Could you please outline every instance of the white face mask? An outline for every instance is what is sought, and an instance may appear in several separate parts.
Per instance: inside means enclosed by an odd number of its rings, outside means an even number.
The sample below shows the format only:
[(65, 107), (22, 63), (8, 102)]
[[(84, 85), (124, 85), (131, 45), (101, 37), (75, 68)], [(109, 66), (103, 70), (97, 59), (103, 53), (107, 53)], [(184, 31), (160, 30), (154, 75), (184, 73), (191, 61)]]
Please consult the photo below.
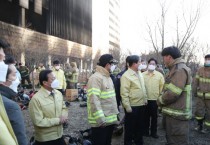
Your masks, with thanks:
[(155, 70), (156, 66), (154, 65), (149, 65), (148, 68), (148, 70), (153, 71)]
[(8, 65), (6, 65), (3, 61), (1, 62), (0, 63), (0, 75), (1, 73), (0, 78), (0, 82), (6, 82), (6, 77), (8, 69)]
[(210, 60), (206, 60), (205, 63), (206, 65), (210, 65)]
[(60, 66), (55, 66), (55, 69), (58, 70), (60, 69)]
[(116, 66), (117, 65), (111, 65), (110, 71), (113, 72), (115, 70)]
[(55, 89), (59, 87), (59, 82), (56, 78), (51, 84), (51, 88)]
[(147, 68), (147, 65), (143, 64), (140, 64), (138, 68), (138, 70), (142, 70)]
[(12, 81), (12, 83), (9, 87), (15, 92), (17, 93), (18, 91), (17, 90), (18, 86), (20, 83), (19, 79), (17, 77), (15, 81)]

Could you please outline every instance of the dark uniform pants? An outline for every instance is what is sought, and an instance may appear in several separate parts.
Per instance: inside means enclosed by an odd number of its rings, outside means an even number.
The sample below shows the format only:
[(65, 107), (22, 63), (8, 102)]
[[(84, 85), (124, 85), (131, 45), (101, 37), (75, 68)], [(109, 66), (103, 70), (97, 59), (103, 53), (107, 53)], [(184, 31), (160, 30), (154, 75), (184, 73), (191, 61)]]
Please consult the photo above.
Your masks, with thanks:
[(114, 128), (114, 125), (108, 125), (110, 126), (102, 127), (92, 127), (91, 130), (92, 132), (91, 137), (92, 145), (111, 145), (111, 141)]
[(66, 145), (65, 141), (64, 140), (62, 136), (61, 138), (54, 140), (50, 141), (42, 142), (35, 141), (35, 145)]
[(158, 111), (158, 107), (156, 101), (157, 100), (148, 100), (148, 104), (146, 105), (145, 114), (145, 134), (148, 134), (149, 135), (149, 128), (151, 132), (150, 133), (152, 135), (158, 134), (157, 133), (157, 123)]
[(24, 85), (25, 85), (25, 79), (27, 81), (28, 85), (31, 85), (31, 81), (30, 80), (29, 75), (25, 77), (22, 77), (21, 84)]
[(144, 124), (145, 118), (144, 120), (145, 110), (145, 106), (139, 106), (137, 107), (132, 107), (132, 113), (125, 113), (125, 126), (124, 141), (124, 145), (132, 145), (132, 141), (133, 139), (136, 145), (143, 145), (143, 140)]
[(165, 118), (166, 124), (166, 135), (167, 145), (188, 145), (189, 143), (189, 121), (178, 120), (166, 115), (165, 117), (167, 118)]
[(201, 98), (197, 97), (196, 98), (196, 107), (195, 116), (198, 121), (202, 120), (201, 121), (205, 120), (204, 121), (204, 122), (206, 126), (206, 127), (210, 128), (210, 100), (205, 100)]

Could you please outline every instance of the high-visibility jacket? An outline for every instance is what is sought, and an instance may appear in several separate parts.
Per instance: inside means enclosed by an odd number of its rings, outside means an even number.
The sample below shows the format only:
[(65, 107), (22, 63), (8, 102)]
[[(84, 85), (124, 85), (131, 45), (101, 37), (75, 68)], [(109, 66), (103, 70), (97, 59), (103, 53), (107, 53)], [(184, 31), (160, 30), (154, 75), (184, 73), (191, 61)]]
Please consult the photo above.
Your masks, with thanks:
[(18, 142), (13, 130), (12, 126), (11, 125), (5, 109), (2, 98), (1, 93), (0, 95), (0, 126), (2, 134), (1, 133), (0, 140), (0, 145), (18, 145)]
[(28, 76), (29, 76), (29, 69), (25, 66), (20, 66), (18, 70), (19, 70), (20, 73), (22, 78), (24, 78)]
[(54, 74), (55, 74), (56, 78), (59, 82), (59, 87), (55, 89), (66, 89), (66, 79), (64, 73), (64, 71), (60, 69), (58, 70), (57, 70), (54, 68), (52, 69)]
[(210, 99), (210, 67), (201, 67), (197, 72), (195, 79), (194, 88), (194, 95), (203, 99)]
[(71, 70), (72, 74), (70, 78), (70, 82), (73, 83), (77, 83), (78, 82), (79, 72), (78, 68), (72, 68), (72, 72)]
[(169, 69), (170, 71), (166, 77), (166, 81), (164, 87), (163, 93), (158, 99), (158, 104), (161, 104), (162, 108), (162, 113), (164, 114), (180, 120), (187, 120), (191, 119), (192, 115), (192, 106), (191, 87), (191, 81), (192, 81), (190, 69), (186, 66), (184, 60), (180, 59), (182, 58), (177, 58), (170, 64), (169, 65)]
[(119, 74), (121, 71), (117, 66), (112, 73), (114, 76), (118, 76), (116, 75)]
[(117, 118), (118, 111), (117, 106), (115, 94), (114, 85), (110, 77), (110, 75), (108, 71), (104, 68), (100, 66), (96, 66), (96, 71), (89, 79), (87, 86), (87, 93), (88, 91), (87, 98), (87, 99), (88, 121), (92, 127), (98, 127), (102, 124), (106, 123), (106, 125), (116, 124), (118, 123)]

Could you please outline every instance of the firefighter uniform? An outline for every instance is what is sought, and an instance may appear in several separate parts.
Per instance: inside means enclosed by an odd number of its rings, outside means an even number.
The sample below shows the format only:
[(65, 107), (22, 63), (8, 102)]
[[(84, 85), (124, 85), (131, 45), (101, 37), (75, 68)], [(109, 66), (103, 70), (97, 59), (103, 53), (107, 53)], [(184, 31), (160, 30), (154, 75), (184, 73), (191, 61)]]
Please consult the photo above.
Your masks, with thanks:
[(208, 130), (210, 127), (210, 67), (201, 67), (198, 71), (196, 75), (194, 87), (194, 97), (195, 95), (197, 100), (196, 102), (196, 106), (195, 117), (198, 122), (198, 126), (197, 130), (203, 130), (203, 121)]
[(113, 74), (116, 78), (117, 74), (118, 74), (122, 71), (117, 67), (116, 67), (112, 73), (112, 76)]
[(124, 144), (126, 145), (130, 145), (132, 144), (132, 140), (134, 140), (135, 144), (140, 145), (144, 144), (143, 143), (143, 135), (144, 125), (145, 105), (147, 102), (147, 97), (146, 92), (143, 75), (140, 71), (138, 73), (129, 68), (128, 69), (122, 76), (120, 80), (121, 82), (120, 95), (121, 93), (123, 107), (125, 108), (125, 125)]
[(157, 99), (158, 105), (162, 107), (162, 113), (164, 114), (166, 123), (166, 135), (167, 143), (171, 145), (185, 145), (189, 143), (189, 120), (191, 119), (192, 115), (192, 110), (191, 103), (192, 105), (191, 94), (191, 73), (190, 69), (186, 66), (184, 60), (180, 59), (182, 58), (177, 58), (168, 66), (170, 71), (166, 77), (163, 94)]
[(25, 84), (25, 80), (27, 80), (27, 82), (30, 86), (31, 84), (31, 83), (29, 75), (29, 69), (25, 66), (20, 66), (19, 69), (18, 69), (21, 75), (22, 81), (21, 79), (21, 84), (25, 85), (23, 84)]
[(77, 87), (78, 79), (79, 75), (79, 71), (77, 67), (76, 62), (72, 62), (71, 65), (72, 68), (71, 73), (72, 73), (69, 82), (70, 80), (70, 85), (72, 89), (76, 89)]
[[(118, 112), (115, 94), (114, 87), (113, 83), (110, 77), (110, 73), (103, 67), (99, 66), (96, 66), (96, 72), (90, 77), (88, 82), (87, 87), (88, 96), (87, 101), (88, 121), (92, 128), (92, 137), (93, 145), (110, 145), (111, 143), (111, 138), (114, 126), (114, 124), (118, 124), (117, 116)], [(102, 124), (105, 127), (101, 127)]]

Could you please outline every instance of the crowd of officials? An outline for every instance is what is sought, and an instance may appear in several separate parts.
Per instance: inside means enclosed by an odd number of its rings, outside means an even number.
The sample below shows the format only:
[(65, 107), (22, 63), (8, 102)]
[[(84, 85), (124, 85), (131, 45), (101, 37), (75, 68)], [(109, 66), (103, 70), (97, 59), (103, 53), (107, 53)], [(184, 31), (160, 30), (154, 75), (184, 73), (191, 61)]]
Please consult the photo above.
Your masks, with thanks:
[[(189, 121), (192, 117), (192, 93), (196, 98), (196, 104), (195, 117), (199, 124), (194, 129), (202, 133), (209, 133), (210, 123), (210, 54), (206, 55), (204, 66), (199, 69), (194, 79), (192, 77), (190, 68), (186, 66), (185, 61), (181, 58), (181, 54), (178, 48), (172, 46), (163, 49), (162, 53), (164, 64), (168, 71), (163, 70), (162, 68), (154, 58), (149, 59), (147, 62), (136, 55), (131, 55), (126, 58), (125, 63), (126, 64), (122, 71), (117, 66), (117, 62), (111, 54), (105, 54), (100, 57), (94, 73), (88, 78), (87, 89), (88, 94), (87, 101), (87, 105), (88, 121), (91, 127), (91, 139), (92, 145), (111, 145), (111, 141), (114, 128), (119, 124), (120, 120), (119, 113), (121, 103), (125, 114), (123, 119), (124, 125), (124, 145), (144, 145), (143, 136), (152, 137), (158, 140), (157, 124), (158, 110), (162, 112), (165, 131), (166, 131), (166, 145), (189, 145)], [(38, 78), (38, 83), (41, 87), (31, 100), (29, 104), (29, 114), (34, 127), (35, 145), (66, 145), (63, 135), (63, 125), (68, 121), (68, 109), (65, 104), (63, 95), (66, 88), (77, 89), (78, 75), (79, 72), (76, 63), (67, 64), (65, 68), (61, 69), (59, 60), (54, 60), (52, 69), (46, 69), (41, 63), (36, 70), (39, 73)], [(25, 79), (30, 84), (31, 84), (27, 68), (21, 64), (16, 69), (16, 63), (13, 57), (4, 54), (11, 47), (4, 41), (0, 40), (0, 70), (1, 74), (0, 79), (0, 129), (4, 134), (0, 136), (0, 145), (27, 145), (28, 141), (26, 136), (24, 120), (21, 110), (15, 99), (17, 92), (17, 87), (20, 82), (25, 83)]]

